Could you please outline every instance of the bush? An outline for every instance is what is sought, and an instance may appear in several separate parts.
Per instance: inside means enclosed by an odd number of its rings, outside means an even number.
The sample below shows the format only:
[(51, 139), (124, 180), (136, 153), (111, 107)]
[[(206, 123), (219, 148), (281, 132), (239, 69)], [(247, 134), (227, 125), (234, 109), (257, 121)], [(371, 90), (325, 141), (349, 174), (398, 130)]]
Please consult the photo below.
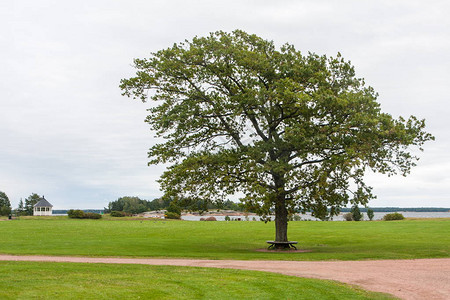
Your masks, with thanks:
[(68, 217), (71, 218), (76, 218), (80, 219), (84, 218), (84, 214), (85, 215), (83, 211), (81, 210), (74, 210), (72, 209), (67, 212), (68, 213)]
[(352, 207), (351, 211), (352, 215), (352, 219), (355, 221), (361, 221), (363, 219), (363, 215), (360, 211), (359, 207), (356, 205)]
[(225, 221), (230, 221), (231, 219), (227, 214), (225, 217)]
[(370, 208), (368, 208), (367, 211), (367, 215), (370, 221), (372, 221), (374, 217), (374, 211)]
[(206, 218), (205, 221), (216, 221), (218, 220), (214, 217), (213, 216)]
[(400, 213), (395, 212), (395, 213), (386, 214), (383, 218), (383, 220), (387, 221), (394, 220), (403, 220), (405, 217)]
[(167, 219), (181, 219), (181, 215), (173, 212), (166, 212), (164, 216), (166, 220)]
[(175, 201), (172, 201), (169, 205), (168, 209), (167, 207), (167, 212), (175, 213), (176, 214), (181, 215), (181, 209), (177, 204)]
[(127, 216), (127, 213), (126, 213), (122, 211), (111, 211), (110, 216), (113, 217), (123, 217)]
[(102, 218), (102, 215), (97, 213), (89, 212), (87, 213), (85, 213), (83, 218), (88, 219), (98, 219)]
[(7, 206), (0, 206), (0, 216), (6, 216), (10, 214), (11, 212), (11, 207)]
[(103, 217), (100, 214), (91, 212), (85, 213), (81, 210), (74, 210), (72, 209), (67, 212), (69, 218), (88, 219), (99, 219)]
[(353, 214), (350, 212), (343, 215), (344, 220), (349, 221), (353, 221)]

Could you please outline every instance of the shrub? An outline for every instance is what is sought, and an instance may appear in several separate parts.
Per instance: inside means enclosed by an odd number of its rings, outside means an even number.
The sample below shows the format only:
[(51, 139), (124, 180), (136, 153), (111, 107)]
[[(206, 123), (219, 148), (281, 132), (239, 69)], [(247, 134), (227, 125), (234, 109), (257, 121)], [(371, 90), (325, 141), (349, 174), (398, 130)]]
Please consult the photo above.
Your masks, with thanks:
[(383, 218), (383, 220), (387, 221), (394, 220), (403, 220), (405, 217), (400, 213), (395, 212), (395, 213), (386, 214)]
[(352, 207), (351, 211), (352, 215), (352, 219), (355, 221), (361, 221), (363, 219), (363, 215), (360, 211), (359, 207), (356, 205)]
[(230, 221), (231, 220), (229, 216), (227, 214), (225, 217), (225, 221)]
[(111, 211), (110, 216), (113, 217), (123, 217), (127, 216), (127, 213), (126, 213), (122, 211)]
[(202, 221), (205, 221), (205, 218), (202, 217), (198, 220)]
[(89, 212), (85, 213), (84, 212), (84, 217), (82, 218), (89, 219), (98, 219), (102, 218), (102, 215), (97, 213)]
[(91, 212), (85, 213), (81, 210), (74, 210), (72, 209), (67, 212), (69, 218), (88, 219), (99, 219), (103, 217), (100, 214)]
[(370, 221), (372, 221), (372, 220), (374, 217), (374, 211), (370, 208), (368, 208), (367, 211), (367, 215)]
[(85, 213), (81, 210), (74, 210), (72, 209), (67, 212), (68, 213), (68, 217), (71, 218), (76, 218), (80, 219), (84, 218)]
[(296, 221), (301, 221), (301, 216), (297, 214), (296, 213), (293, 217), (293, 220)]
[(166, 212), (164, 216), (166, 220), (167, 219), (181, 219), (181, 215), (173, 212)]
[(181, 209), (177, 204), (175, 201), (172, 201), (169, 205), (169, 207), (167, 209), (168, 212), (174, 213), (180, 215), (181, 215)]
[(205, 221), (217, 221), (217, 219), (215, 217), (211, 216), (207, 218), (206, 217)]
[(6, 216), (10, 214), (11, 212), (11, 207), (5, 206), (0, 206), (0, 216)]
[(344, 220), (349, 221), (353, 221), (353, 215), (350, 211), (349, 213), (347, 213), (343, 215), (344, 219)]

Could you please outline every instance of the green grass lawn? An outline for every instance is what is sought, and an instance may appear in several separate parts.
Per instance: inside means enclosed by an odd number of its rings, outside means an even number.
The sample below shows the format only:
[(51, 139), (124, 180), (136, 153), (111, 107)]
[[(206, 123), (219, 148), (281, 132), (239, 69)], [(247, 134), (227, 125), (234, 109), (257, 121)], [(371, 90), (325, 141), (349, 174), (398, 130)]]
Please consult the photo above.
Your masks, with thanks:
[(206, 222), (184, 221), (124, 220), (119, 219), (91, 220), (68, 219), (67, 217), (48, 217), (13, 220), (0, 222), (0, 253), (15, 254), (50, 255), (103, 256), (139, 257), (179, 257), (214, 259), (313, 260), (341, 260), (429, 258), (450, 257), (450, 219), (356, 222), (319, 222), (309, 221), (289, 222), (288, 231), (290, 240), (297, 240), (299, 248), (312, 251), (305, 253), (279, 252), (257, 252), (267, 247), (265, 241), (274, 239), (274, 223), (252, 222)]
[(185, 267), (97, 264), (51, 263), (17, 262), (0, 262), (0, 299), (179, 299), (392, 299), (387, 295), (369, 292), (346, 285), (330, 281), (300, 278), (263, 272), (221, 269)]

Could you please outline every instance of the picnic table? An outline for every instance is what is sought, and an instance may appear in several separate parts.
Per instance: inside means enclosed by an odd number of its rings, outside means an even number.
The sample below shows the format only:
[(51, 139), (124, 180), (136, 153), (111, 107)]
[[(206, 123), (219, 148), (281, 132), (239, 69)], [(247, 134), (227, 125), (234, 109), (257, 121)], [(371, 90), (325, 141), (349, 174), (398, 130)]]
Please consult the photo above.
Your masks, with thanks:
[(272, 249), (277, 248), (278, 245), (282, 245), (287, 246), (285, 245), (289, 246), (286, 248), (294, 248), (296, 250), (298, 249), (293, 245), (299, 243), (296, 241), (279, 242), (275, 241), (267, 241), (268, 244), (270, 244), (268, 248), (268, 249)]

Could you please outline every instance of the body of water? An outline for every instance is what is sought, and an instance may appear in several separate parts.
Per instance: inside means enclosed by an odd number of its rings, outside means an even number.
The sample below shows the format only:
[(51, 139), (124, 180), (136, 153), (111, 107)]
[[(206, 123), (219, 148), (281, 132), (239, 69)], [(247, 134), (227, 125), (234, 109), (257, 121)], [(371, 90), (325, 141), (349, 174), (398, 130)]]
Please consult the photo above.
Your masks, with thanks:
[[(406, 218), (450, 218), (450, 212), (399, 212)], [(258, 216), (249, 215), (247, 219), (243, 216), (238, 216), (228, 215), (233, 220), (239, 219), (243, 221), (250, 221), (255, 220), (259, 221), (260, 220)], [(202, 218), (206, 218), (210, 215), (206, 215), (204, 216), (182, 216), (183, 220), (195, 221), (199, 221), (201, 217)], [(373, 220), (382, 220), (383, 216), (393, 212), (374, 212), (374, 216)], [(320, 221), (310, 215), (312, 214), (308, 213), (306, 214), (301, 214), (300, 216), (302, 220)], [(344, 221), (343, 213), (339, 215), (334, 217), (332, 221)], [(219, 221), (225, 221), (225, 216), (213, 216)], [(362, 220), (369, 220), (366, 213), (363, 213), (364, 219)], [(274, 220), (274, 215), (271, 219)]]
[[(450, 218), (450, 212), (399, 212), (406, 218)], [(251, 221), (260, 221), (259, 216), (249, 215), (247, 220), (245, 216), (229, 215), (232, 220)], [(202, 218), (206, 218), (211, 215), (199, 216), (194, 216), (190, 215), (188, 216), (182, 216), (182, 220), (194, 221), (198, 221)], [(393, 212), (374, 212), (374, 216), (373, 220), (382, 220), (383, 216)], [(321, 221), (313, 217), (312, 217), (310, 213), (305, 214), (300, 214), (301, 220)], [(344, 221), (344, 217), (342, 216), (346, 213), (342, 213), (339, 215), (334, 217), (332, 221)], [(217, 221), (225, 221), (225, 216), (214, 216)], [(67, 214), (51, 214), (54, 216), (67, 216)], [(362, 220), (369, 220), (366, 213), (363, 213), (364, 219)], [(272, 216), (272, 220), (274, 220), (274, 216)]]

